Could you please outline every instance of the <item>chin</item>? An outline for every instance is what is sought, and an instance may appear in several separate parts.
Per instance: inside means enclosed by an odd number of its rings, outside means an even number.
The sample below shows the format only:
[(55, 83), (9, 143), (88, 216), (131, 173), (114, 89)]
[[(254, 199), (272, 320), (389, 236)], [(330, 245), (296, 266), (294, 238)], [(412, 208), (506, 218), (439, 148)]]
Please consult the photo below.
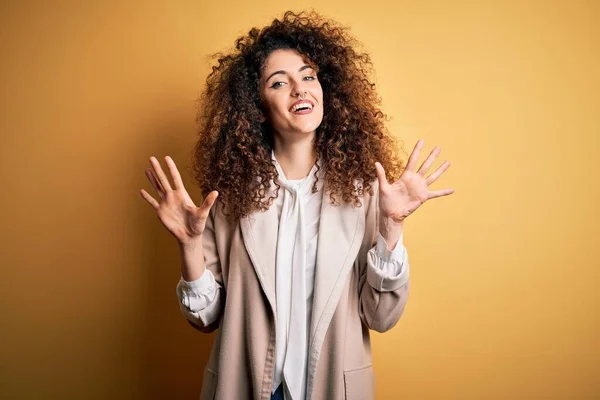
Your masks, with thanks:
[(298, 131), (306, 134), (311, 133), (317, 130), (317, 129), (321, 124), (321, 122), (312, 122), (312, 123), (307, 121), (307, 123), (299, 125), (297, 125), (297, 129)]
[(306, 134), (308, 134), (316, 131), (319, 126), (319, 124), (310, 124), (312, 125), (307, 125), (300, 128), (299, 131), (300, 132)]

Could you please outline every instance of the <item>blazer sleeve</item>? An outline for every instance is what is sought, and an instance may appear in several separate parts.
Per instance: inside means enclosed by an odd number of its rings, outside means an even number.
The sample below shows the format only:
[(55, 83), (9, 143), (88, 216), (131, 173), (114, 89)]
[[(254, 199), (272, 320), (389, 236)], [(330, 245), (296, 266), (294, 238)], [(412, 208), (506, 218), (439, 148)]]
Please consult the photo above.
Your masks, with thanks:
[(370, 199), (365, 216), (367, 220), (365, 236), (369, 249), (366, 255), (357, 259), (359, 275), (359, 311), (362, 322), (370, 329), (380, 332), (384, 332), (394, 327), (402, 315), (406, 305), (410, 288), (409, 274), (410, 270), (407, 251), (403, 244), (403, 234), (399, 239), (394, 250), (390, 252), (379, 232), (378, 184), (374, 183), (374, 194)]
[(181, 311), (191, 325), (200, 331), (206, 333), (210, 333), (218, 328), (223, 311), (225, 300), (225, 290), (223, 280), (223, 276), (218, 254), (215, 231), (214, 216), (215, 206), (208, 217), (203, 235), (203, 250), (206, 269), (202, 276), (195, 281), (187, 282), (181, 278), (176, 287), (176, 291)]

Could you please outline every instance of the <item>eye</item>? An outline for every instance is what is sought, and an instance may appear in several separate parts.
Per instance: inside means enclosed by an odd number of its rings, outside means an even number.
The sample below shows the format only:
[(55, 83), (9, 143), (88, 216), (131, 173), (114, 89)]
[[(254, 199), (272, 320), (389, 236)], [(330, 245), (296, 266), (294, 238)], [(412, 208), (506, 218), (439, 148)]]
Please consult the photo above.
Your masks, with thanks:
[(307, 79), (305, 78), (311, 78), (307, 80), (312, 81), (317, 79), (317, 77), (315, 76), (310, 75), (303, 78)]
[(272, 85), (269, 87), (277, 89), (278, 88), (282, 86), (285, 82), (278, 81), (276, 82)]

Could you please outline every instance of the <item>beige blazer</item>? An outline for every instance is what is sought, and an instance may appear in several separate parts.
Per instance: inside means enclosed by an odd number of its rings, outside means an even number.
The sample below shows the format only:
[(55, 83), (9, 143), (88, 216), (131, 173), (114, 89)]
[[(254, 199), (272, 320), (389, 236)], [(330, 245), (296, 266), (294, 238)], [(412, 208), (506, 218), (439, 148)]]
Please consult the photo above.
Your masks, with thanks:
[[(328, 195), (323, 198), (319, 230), (312, 317), (309, 336), (308, 357), (307, 398), (334, 400), (365, 400), (374, 398), (374, 388), (369, 329), (383, 332), (392, 328), (403, 314), (409, 292), (409, 266), (406, 254), (401, 274), (387, 279), (375, 265), (368, 251), (376, 245), (378, 234), (378, 184), (374, 181), (375, 196), (364, 195), (361, 208), (346, 204), (331, 206)], [(275, 267), (278, 224), (276, 207), (271, 207), (267, 212), (257, 212), (234, 225), (226, 221), (219, 203), (215, 203), (208, 220), (204, 236), (204, 248), (206, 264), (216, 278), (217, 293), (214, 301), (200, 313), (200, 321), (191, 322), (194, 327), (203, 332), (217, 331), (209, 360), (204, 371), (200, 400), (218, 400), (270, 399), (275, 362), (276, 319)]]

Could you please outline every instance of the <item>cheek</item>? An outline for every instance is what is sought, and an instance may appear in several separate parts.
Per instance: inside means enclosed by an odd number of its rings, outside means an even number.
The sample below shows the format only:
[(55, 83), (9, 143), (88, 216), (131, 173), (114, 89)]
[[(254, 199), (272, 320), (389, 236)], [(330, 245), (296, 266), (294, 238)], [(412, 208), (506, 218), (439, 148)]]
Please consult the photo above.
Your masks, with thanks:
[(271, 96), (266, 100), (265, 104), (269, 111), (273, 114), (281, 113), (286, 110), (285, 109), (285, 101), (280, 97), (282, 96)]
[(271, 96), (270, 98), (264, 99), (263, 104), (263, 108), (266, 114), (265, 117), (273, 124), (279, 125), (283, 121), (287, 118), (287, 109), (284, 100), (275, 96)]
[(262, 103), (262, 107), (266, 114), (269, 115), (271, 115), (275, 112), (272, 99), (268, 98), (263, 98)]
[(323, 91), (321, 86), (319, 84), (318, 90), (317, 88), (316, 95), (318, 100), (322, 105), (323, 99)]
[(320, 90), (316, 90), (318, 91), (313, 92), (313, 95), (320, 106), (323, 106), (323, 92)]

